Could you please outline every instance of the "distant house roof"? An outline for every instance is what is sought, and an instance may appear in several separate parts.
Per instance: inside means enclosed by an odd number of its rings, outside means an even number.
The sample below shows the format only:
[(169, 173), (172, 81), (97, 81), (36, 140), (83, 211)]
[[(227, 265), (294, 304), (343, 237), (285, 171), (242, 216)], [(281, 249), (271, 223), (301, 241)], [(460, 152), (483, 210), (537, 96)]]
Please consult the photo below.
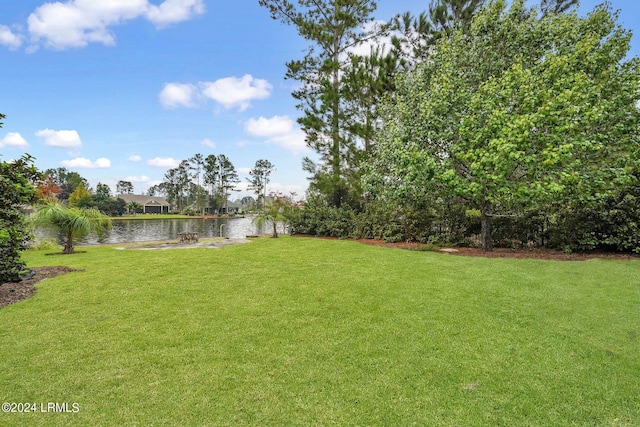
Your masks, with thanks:
[(164, 197), (154, 196), (141, 195), (127, 194), (120, 194), (116, 196), (116, 197), (125, 201), (126, 203), (135, 202), (143, 206), (171, 206)]

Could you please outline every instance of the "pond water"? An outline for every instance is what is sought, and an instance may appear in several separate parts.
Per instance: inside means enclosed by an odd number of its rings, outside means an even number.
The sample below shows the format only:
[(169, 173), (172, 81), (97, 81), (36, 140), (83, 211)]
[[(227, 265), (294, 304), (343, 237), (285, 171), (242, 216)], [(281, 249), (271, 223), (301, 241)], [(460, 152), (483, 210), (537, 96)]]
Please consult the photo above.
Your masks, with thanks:
[[(178, 219), (119, 220), (112, 221), (112, 228), (100, 236), (90, 235), (73, 241), (78, 244), (93, 244), (126, 243), (165, 240), (175, 240), (178, 232), (197, 232), (200, 238), (213, 237), (243, 238), (249, 235), (263, 234), (265, 229), (259, 229), (253, 222), (253, 217), (248, 216), (243, 218), (232, 218), (204, 219), (200, 218)], [(38, 230), (35, 236), (39, 239), (56, 238), (59, 244), (63, 244), (64, 238), (61, 234), (51, 230)]]

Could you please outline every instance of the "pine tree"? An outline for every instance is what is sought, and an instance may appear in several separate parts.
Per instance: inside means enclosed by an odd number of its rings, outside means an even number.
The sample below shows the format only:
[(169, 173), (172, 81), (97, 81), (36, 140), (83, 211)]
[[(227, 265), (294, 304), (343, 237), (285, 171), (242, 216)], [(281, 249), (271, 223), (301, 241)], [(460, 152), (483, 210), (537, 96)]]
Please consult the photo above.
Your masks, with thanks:
[(256, 195), (256, 198), (258, 207), (264, 207), (266, 198), (267, 183), (271, 182), (269, 177), (276, 167), (269, 161), (264, 159), (261, 159), (256, 161), (254, 168), (250, 172), (251, 177), (246, 179), (250, 184), (249, 189), (252, 189)]
[(342, 76), (349, 66), (349, 51), (355, 46), (375, 36), (375, 32), (365, 32), (362, 27), (372, 20), (371, 15), (377, 4), (369, 0), (298, 0), (298, 7), (288, 0), (260, 0), (259, 4), (269, 9), (272, 18), (296, 27), (300, 35), (312, 44), (303, 60), (295, 60), (288, 63), (286, 77), (301, 82), (300, 88), (292, 93), (298, 101), (298, 107), (305, 114), (298, 120), (307, 136), (307, 144), (320, 155), (320, 165), (306, 157), (304, 161), (304, 169), (313, 174), (312, 186), (328, 197), (331, 204), (339, 206), (348, 200), (348, 186), (346, 176), (348, 172), (348, 156), (353, 147), (347, 128), (348, 122), (344, 108), (344, 90)]
[(228, 201), (230, 192), (235, 186), (240, 181), (236, 170), (234, 166), (227, 156), (222, 154), (218, 156), (219, 174), (219, 189), (220, 193), (224, 198), (224, 204), (225, 212), (228, 213)]

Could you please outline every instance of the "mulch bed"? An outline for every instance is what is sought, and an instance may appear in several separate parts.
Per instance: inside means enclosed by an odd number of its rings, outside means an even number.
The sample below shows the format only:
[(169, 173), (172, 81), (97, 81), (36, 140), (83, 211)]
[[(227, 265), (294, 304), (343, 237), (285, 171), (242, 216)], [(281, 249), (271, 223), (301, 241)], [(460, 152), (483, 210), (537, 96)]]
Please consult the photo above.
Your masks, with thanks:
[[(484, 252), (481, 248), (465, 247), (455, 247), (445, 253), (457, 256), (471, 256), (493, 258), (507, 258), (556, 260), (571, 261), (579, 261), (596, 258), (600, 258), (626, 260), (640, 260), (640, 255), (624, 253), (596, 252), (568, 253), (562, 251), (542, 249), (520, 249), (496, 248), (491, 252)], [(425, 244), (415, 242), (407, 242), (387, 243), (382, 240), (372, 239), (356, 239), (355, 241), (365, 244), (377, 246), (412, 250), (416, 250)], [(337, 239), (332, 237), (318, 237), (326, 239)], [(307, 235), (301, 235), (299, 236), (314, 237)]]
[(591, 252), (571, 253), (560, 251), (541, 249), (516, 249), (496, 248), (491, 252), (483, 252), (481, 248), (471, 248), (461, 247), (457, 248), (458, 252), (452, 252), (451, 255), (466, 256), (477, 256), (495, 258), (521, 258), (569, 261), (582, 261), (590, 259), (599, 258), (625, 260), (640, 260), (640, 256), (632, 254), (620, 253), (599, 252), (595, 251)]
[[(640, 260), (640, 256), (632, 254), (600, 252), (567, 253), (562, 251), (542, 249), (521, 249), (495, 248), (490, 252), (485, 252), (480, 248), (466, 247), (445, 248), (453, 251), (443, 251), (441, 252), (456, 256), (469, 256), (494, 258), (542, 259), (547, 260), (580, 261), (596, 258), (601, 258), (627, 260)], [(387, 243), (381, 240), (369, 239), (358, 239), (357, 241), (361, 243), (385, 247), (415, 250), (424, 244), (414, 242), (409, 242)]]
[(36, 273), (33, 277), (20, 281), (22, 282), (8, 283), (0, 284), (0, 308), (5, 306), (22, 300), (28, 298), (34, 294), (36, 290), (34, 285), (39, 282), (48, 278), (74, 271), (85, 271), (62, 266), (54, 266), (52, 267), (38, 267), (31, 269)]

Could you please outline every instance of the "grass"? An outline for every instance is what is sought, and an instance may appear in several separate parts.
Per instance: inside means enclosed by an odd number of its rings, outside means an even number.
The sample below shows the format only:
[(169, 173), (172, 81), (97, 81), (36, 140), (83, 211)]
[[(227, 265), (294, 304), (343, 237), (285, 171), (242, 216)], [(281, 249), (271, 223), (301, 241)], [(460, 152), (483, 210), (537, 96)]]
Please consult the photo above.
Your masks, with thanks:
[(382, 248), (346, 241), (286, 237), (279, 239), (264, 238), (219, 250), (197, 249), (186, 251), (118, 251), (111, 247), (90, 247), (85, 254), (52, 258), (39, 251), (26, 254), (30, 266), (58, 264), (86, 270), (42, 281), (34, 298), (0, 309), (0, 402), (79, 402), (80, 413), (0, 414), (0, 425), (126, 425), (367, 425), (371, 426), (442, 425), (573, 425), (632, 426), (640, 423), (640, 262), (609, 260), (574, 262), (456, 257), (435, 253)]
[(193, 216), (174, 214), (138, 214), (134, 215), (128, 215), (116, 216), (110, 218), (113, 220), (146, 220), (169, 219), (187, 219), (202, 218), (202, 216)]
[(224, 215), (220, 216), (210, 215), (192, 215), (170, 214), (137, 214), (135, 215), (126, 215), (110, 217), (111, 219), (116, 221), (121, 220), (148, 220), (171, 219), (188, 219), (217, 218), (223, 219), (234, 218), (242, 217), (242, 215)]

